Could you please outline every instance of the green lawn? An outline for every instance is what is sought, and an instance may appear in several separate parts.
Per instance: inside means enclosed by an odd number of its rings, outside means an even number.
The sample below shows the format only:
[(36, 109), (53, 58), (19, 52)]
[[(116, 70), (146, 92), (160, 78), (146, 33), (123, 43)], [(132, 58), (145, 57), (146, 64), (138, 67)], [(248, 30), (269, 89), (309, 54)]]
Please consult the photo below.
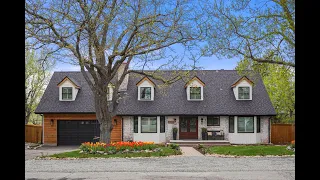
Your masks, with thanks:
[(294, 153), (293, 151), (289, 150), (286, 149), (287, 146), (283, 146), (265, 145), (241, 145), (237, 146), (218, 146), (208, 147), (205, 151), (209, 154), (220, 154), (227, 155), (246, 156), (256, 156), (275, 155), (293, 155)]
[(118, 154), (107, 155), (91, 154), (79, 154), (80, 150), (62, 153), (56, 154), (54, 154), (46, 157), (66, 158), (92, 158), (97, 157), (102, 158), (121, 157), (123, 158), (128, 157), (157, 157), (161, 156), (178, 155), (182, 154), (181, 151), (175, 150), (168, 147), (162, 147), (160, 148), (164, 151), (160, 152), (146, 152), (136, 153)]

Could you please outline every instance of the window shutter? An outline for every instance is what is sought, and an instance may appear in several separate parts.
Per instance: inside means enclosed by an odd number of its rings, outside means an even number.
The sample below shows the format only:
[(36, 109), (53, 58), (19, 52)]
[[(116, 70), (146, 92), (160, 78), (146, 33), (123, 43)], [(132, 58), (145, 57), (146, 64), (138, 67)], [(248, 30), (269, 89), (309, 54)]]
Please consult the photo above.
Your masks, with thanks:
[(260, 116), (257, 116), (257, 133), (260, 133), (260, 123), (261, 125), (260, 120)]
[(234, 116), (229, 116), (229, 133), (234, 133)]
[(134, 133), (138, 133), (138, 116), (134, 116)]
[(165, 116), (160, 116), (160, 133), (164, 133), (165, 131)]

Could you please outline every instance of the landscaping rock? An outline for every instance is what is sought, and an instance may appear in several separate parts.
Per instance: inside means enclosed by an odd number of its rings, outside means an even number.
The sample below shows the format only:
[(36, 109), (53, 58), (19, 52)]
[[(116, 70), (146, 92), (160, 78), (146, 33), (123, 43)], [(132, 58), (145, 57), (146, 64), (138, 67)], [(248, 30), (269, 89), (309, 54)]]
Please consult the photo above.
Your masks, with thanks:
[(111, 151), (106, 152), (109, 154), (115, 154), (115, 151), (109, 150)]
[(123, 152), (123, 153), (127, 153), (131, 151), (129, 149), (125, 149)]
[(27, 147), (27, 149), (37, 149), (43, 146), (41, 145), (43, 144), (29, 144)]
[(97, 151), (98, 154), (104, 154), (104, 151)]
[(152, 151), (156, 152), (159, 152), (164, 151), (160, 148), (157, 148)]
[(81, 154), (85, 152), (81, 151), (79, 153)]

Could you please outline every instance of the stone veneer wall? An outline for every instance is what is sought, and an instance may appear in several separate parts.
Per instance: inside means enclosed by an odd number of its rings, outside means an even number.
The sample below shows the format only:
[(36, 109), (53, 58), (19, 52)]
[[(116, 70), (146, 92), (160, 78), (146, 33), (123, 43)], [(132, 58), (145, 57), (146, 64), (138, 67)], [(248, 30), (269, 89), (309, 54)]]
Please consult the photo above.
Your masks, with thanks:
[[(206, 128), (207, 126), (207, 117), (205, 116), (198, 116), (198, 139), (201, 140), (202, 140), (202, 132), (201, 128)], [(201, 123), (201, 117), (203, 119), (203, 123)]]
[(269, 122), (270, 124), (269, 120), (269, 116), (261, 116), (260, 119), (261, 128), (260, 131), (260, 138), (261, 143), (269, 143)]
[(133, 132), (134, 127), (133, 120), (133, 116), (123, 116), (123, 141), (128, 141), (133, 140), (133, 134), (134, 130)]
[[(172, 131), (173, 127), (177, 127), (178, 128), (177, 139), (178, 141), (179, 139), (179, 116), (167, 116), (165, 117), (166, 121), (166, 128), (165, 133), (166, 131), (165, 135), (166, 133), (166, 141), (169, 142), (171, 140), (173, 140), (173, 133)], [(176, 123), (172, 124), (168, 124), (168, 121), (174, 121), (174, 117), (176, 119)]]

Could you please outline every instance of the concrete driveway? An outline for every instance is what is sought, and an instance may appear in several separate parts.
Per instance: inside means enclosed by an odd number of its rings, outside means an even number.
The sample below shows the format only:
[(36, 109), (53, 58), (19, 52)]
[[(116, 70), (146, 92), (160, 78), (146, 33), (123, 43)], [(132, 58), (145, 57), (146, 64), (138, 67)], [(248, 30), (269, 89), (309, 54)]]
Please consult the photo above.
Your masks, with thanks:
[(295, 157), (261, 157), (239, 158), (227, 158), (207, 156), (177, 156), (175, 157), (147, 158), (121, 158), (99, 159), (83, 159), (61, 160), (29, 160), (25, 161), (25, 178), (31, 180), (47, 179), (64, 180), (106, 180), (110, 179), (131, 180), (161, 180), (170, 179), (193, 180), (207, 180), (211, 179), (222, 180), (272, 180), (291, 180), (295, 179)]
[(76, 150), (80, 147), (78, 146), (44, 146), (34, 150), (32, 149), (27, 149), (27, 146), (25, 146), (25, 160), (28, 160), (33, 159), (38, 156), (47, 155), (53, 155), (51, 154), (66, 152)]

